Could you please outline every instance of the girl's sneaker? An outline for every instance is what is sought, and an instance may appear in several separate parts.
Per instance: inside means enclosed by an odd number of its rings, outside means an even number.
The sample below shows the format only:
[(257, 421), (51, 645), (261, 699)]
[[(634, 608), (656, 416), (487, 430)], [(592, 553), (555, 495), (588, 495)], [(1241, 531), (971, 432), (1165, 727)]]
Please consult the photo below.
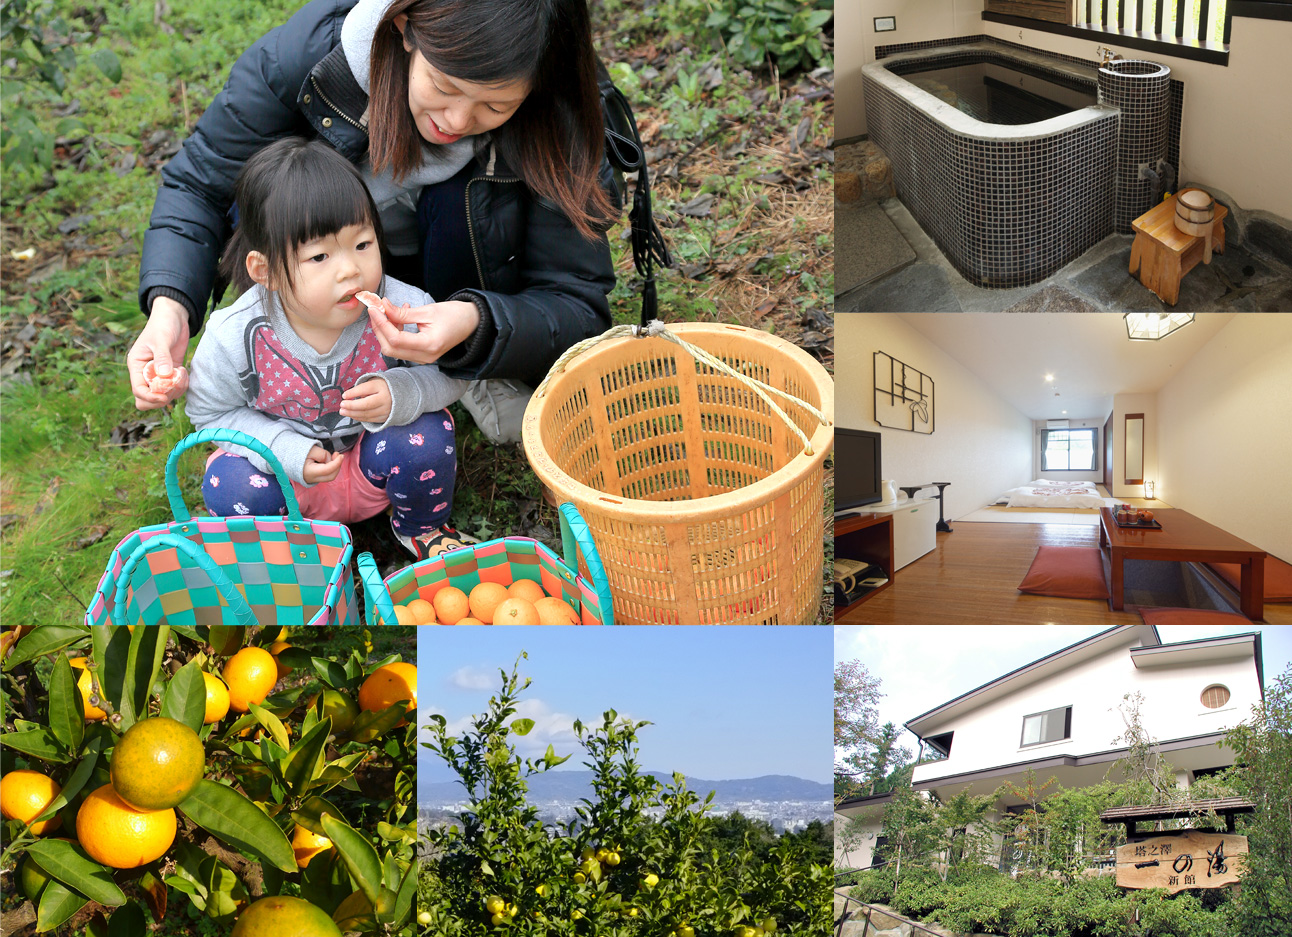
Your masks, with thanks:
[(392, 531), (399, 542), (416, 560), (431, 558), (468, 545), (480, 543), (479, 539), (460, 532), (446, 524), (413, 537), (402, 535), (392, 527)]

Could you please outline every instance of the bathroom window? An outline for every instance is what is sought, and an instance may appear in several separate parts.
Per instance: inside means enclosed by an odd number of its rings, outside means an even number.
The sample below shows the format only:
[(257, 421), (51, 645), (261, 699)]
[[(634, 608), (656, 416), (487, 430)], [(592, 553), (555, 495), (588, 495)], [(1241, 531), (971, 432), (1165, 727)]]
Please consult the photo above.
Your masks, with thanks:
[(1097, 428), (1084, 429), (1044, 430), (1042, 438), (1042, 471), (1096, 471)]
[(1222, 45), (1228, 41), (1227, 0), (1076, 0), (1076, 25), (1086, 25), (1113, 33), (1123, 30), (1133, 34), (1141, 32), (1168, 40), (1177, 37), (1187, 41), (1196, 40)]

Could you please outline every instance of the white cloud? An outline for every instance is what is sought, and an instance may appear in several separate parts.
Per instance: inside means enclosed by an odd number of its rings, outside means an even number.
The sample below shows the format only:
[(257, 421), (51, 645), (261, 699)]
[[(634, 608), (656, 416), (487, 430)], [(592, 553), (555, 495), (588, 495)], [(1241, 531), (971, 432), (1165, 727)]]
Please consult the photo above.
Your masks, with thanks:
[(472, 691), (485, 691), (493, 689), (498, 684), (498, 676), (496, 670), (469, 665), (460, 668), (448, 676), (447, 681), (450, 686), (457, 689)]

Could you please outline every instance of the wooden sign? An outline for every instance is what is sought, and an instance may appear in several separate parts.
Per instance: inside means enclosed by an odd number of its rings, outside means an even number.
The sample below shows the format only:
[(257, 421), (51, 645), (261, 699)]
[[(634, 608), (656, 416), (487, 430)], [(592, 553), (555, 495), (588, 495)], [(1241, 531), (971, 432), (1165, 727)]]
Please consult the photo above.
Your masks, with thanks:
[(1121, 887), (1137, 889), (1161, 887), (1173, 893), (1191, 888), (1216, 888), (1238, 883), (1249, 847), (1245, 836), (1206, 831), (1189, 830), (1172, 835), (1163, 834), (1129, 843), (1117, 848), (1116, 884)]

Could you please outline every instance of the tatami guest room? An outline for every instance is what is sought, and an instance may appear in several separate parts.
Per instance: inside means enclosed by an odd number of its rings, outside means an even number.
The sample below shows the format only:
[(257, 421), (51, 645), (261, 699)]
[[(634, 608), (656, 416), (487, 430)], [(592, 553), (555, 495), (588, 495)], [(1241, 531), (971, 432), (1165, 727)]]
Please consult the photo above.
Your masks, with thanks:
[(836, 318), (836, 622), (852, 624), (1163, 624), (1268, 622), (1292, 625), (1292, 314), (909, 314), (839, 314)]

